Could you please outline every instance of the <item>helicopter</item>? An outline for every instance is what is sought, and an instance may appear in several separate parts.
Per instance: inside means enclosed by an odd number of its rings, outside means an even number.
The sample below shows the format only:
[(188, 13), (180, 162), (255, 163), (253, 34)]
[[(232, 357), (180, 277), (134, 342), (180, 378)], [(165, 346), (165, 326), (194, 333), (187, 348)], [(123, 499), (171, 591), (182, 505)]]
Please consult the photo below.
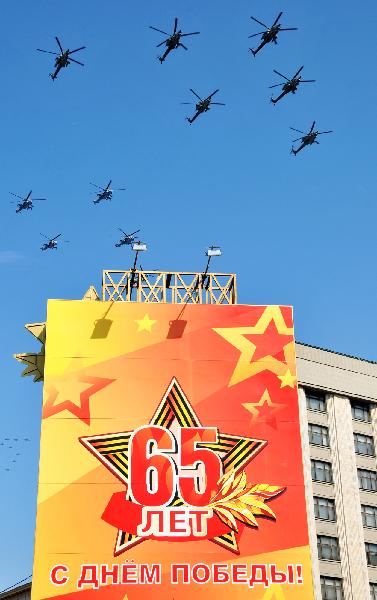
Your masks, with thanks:
[(40, 235), (47, 239), (47, 242), (43, 243), (43, 244), (40, 249), (43, 251), (50, 249), (57, 249), (58, 243), (56, 240), (62, 235), (61, 233), (56, 236), (52, 238), (48, 238), (48, 237), (41, 233)]
[(290, 92), (294, 94), (297, 90), (300, 83), (315, 82), (315, 80), (302, 80), (300, 75), (300, 73), (304, 67), (302, 65), (293, 77), (289, 79), (284, 75), (275, 70), (272, 70), (278, 75), (286, 80), (286, 82), (270, 86), (270, 89), (277, 87), (282, 86), (282, 93), (276, 98), (271, 98), (271, 101), (274, 105), (281, 99)]
[(62, 68), (66, 67), (72, 62), (84, 66), (84, 64), (72, 58), (71, 59), (71, 54), (83, 49), (85, 49), (85, 46), (78, 48), (74, 50), (63, 50), (63, 49), (59, 40), (55, 35), (55, 38), (60, 50), (60, 53), (48, 51), (40, 49), (36, 49), (38, 51), (51, 54), (56, 55), (55, 62), (55, 71), (52, 73), (50, 73), (50, 76), (53, 81), (57, 78), (58, 74)]
[(94, 204), (98, 204), (99, 203), (103, 200), (111, 200), (113, 195), (114, 190), (115, 191), (125, 191), (126, 188), (110, 189), (111, 181), (112, 180), (110, 180), (105, 188), (104, 188), (93, 183), (89, 184), (95, 187), (96, 187), (101, 191), (97, 192), (96, 191), (97, 197), (93, 202)]
[[(30, 191), (26, 197), (22, 197), (18, 195), (11, 192), (9, 193), (15, 197), (20, 199), (20, 202), (17, 202), (16, 214), (24, 210), (32, 210), (33, 208), (33, 201), (45, 201), (47, 200), (44, 198), (36, 198), (33, 200), (31, 198), (32, 191)], [(14, 204), (14, 201), (10, 203)]]
[(332, 133), (332, 130), (321, 132), (314, 130), (315, 125), (315, 121), (314, 121), (309, 132), (305, 134), (300, 130), (290, 127), (291, 130), (298, 132), (303, 134), (303, 137), (300, 137), (293, 141), (293, 143), (298, 142), (296, 141), (301, 140), (301, 145), (295, 150), (292, 145), (291, 153), (295, 155), (299, 152), (306, 146), (311, 145), (314, 143), (319, 144), (319, 143), (316, 139), (318, 135)]
[(161, 64), (163, 63), (168, 55), (171, 51), (180, 47), (188, 51), (188, 49), (181, 41), (181, 37), (184, 37), (192, 35), (196, 35), (201, 32), (183, 33), (181, 29), (177, 30), (178, 22), (178, 18), (175, 18), (174, 27), (173, 33), (171, 35), (164, 31), (158, 29), (152, 26), (150, 28), (163, 34), (168, 36), (168, 38), (156, 46), (159, 47), (165, 44), (166, 49), (162, 57), (157, 57)]
[(134, 237), (139, 231), (140, 233), (140, 229), (135, 231), (132, 233), (128, 234), (125, 232), (120, 228), (117, 228), (124, 234), (124, 238), (119, 239), (119, 242), (115, 243), (115, 247), (120, 247), (124, 245), (132, 245), (135, 241), (135, 237)]
[[(220, 90), (218, 89), (216, 90), (206, 98), (202, 99), (194, 90), (190, 88), (190, 91), (198, 98), (199, 102), (195, 106), (196, 112), (192, 118), (186, 117), (187, 120), (191, 125), (201, 113), (206, 112), (210, 110), (210, 106), (214, 105), (218, 105), (225, 106), (225, 103), (213, 102), (212, 97)], [(187, 105), (192, 103), (186, 102), (180, 104), (183, 104)]]
[(277, 45), (277, 36), (280, 31), (288, 31), (297, 30), (297, 28), (282, 28), (280, 23), (278, 23), (283, 13), (280, 12), (273, 24), (269, 27), (254, 17), (249, 17), (254, 21), (266, 28), (265, 31), (250, 35), (249, 38), (252, 38), (261, 35), (261, 42), (257, 49), (255, 50), (251, 48), (250, 49), (254, 57), (265, 45), (271, 42)]

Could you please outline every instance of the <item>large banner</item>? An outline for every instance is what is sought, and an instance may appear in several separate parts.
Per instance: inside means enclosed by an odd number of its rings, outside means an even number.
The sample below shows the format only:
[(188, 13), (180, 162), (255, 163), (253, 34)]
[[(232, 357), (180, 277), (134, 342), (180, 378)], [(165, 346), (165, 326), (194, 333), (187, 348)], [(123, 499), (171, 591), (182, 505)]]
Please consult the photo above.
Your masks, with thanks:
[(291, 307), (236, 305), (232, 306), (157, 304), (53, 300), (48, 303), (46, 355), (34, 569), (33, 574), (32, 600), (60, 597), (72, 600), (95, 598), (110, 600), (162, 599), (177, 600), (197, 599), (311, 600), (313, 596), (300, 435), (292, 315)]

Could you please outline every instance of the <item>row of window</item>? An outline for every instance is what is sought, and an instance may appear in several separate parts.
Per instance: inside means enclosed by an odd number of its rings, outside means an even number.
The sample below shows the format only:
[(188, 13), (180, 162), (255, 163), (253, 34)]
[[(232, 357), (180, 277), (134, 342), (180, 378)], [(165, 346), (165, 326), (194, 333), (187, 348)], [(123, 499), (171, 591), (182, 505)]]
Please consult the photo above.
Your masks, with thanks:
[[(315, 459), (311, 459), (311, 473), (313, 481), (324, 483), (333, 483), (332, 467), (330, 463), (325, 461)], [(377, 472), (359, 468), (357, 470), (358, 475), (359, 489), (367, 491), (377, 491)]]
[[(328, 427), (316, 424), (309, 423), (309, 440), (310, 444), (326, 447), (329, 447), (329, 436)], [(374, 437), (358, 433), (354, 433), (354, 439), (355, 451), (356, 453), (370, 456), (375, 456)]]
[[(322, 412), (326, 412), (326, 402), (325, 395), (319, 392), (311, 390), (306, 390), (307, 409)], [(371, 418), (369, 405), (357, 402), (352, 401), (351, 406), (353, 419), (366, 422), (371, 422)]]
[[(335, 522), (336, 518), (335, 503), (334, 499), (319, 497), (314, 497), (314, 510), (316, 519), (331, 521)], [(362, 522), (364, 527), (373, 528), (377, 529), (377, 506), (361, 505)]]
[[(321, 576), (321, 592), (323, 600), (343, 600), (344, 596), (343, 593), (342, 581), (340, 578)], [(370, 592), (371, 600), (377, 600), (377, 583), (370, 583)]]
[[(338, 538), (330, 536), (322, 535), (317, 535), (317, 541), (318, 557), (323, 560), (338, 561), (340, 560), (340, 556)], [(368, 566), (377, 566), (377, 544), (373, 543), (365, 542), (365, 549), (367, 561)]]

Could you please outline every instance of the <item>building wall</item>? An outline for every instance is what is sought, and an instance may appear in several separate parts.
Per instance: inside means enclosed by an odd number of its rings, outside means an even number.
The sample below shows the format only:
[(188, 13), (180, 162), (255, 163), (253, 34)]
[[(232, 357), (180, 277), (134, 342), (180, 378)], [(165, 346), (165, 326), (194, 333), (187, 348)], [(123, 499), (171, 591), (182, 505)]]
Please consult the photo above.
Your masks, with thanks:
[[(377, 545), (377, 491), (366, 491), (359, 488), (358, 469), (365, 469), (374, 476), (377, 470), (375, 451), (377, 447), (377, 364), (296, 343), (299, 390), (299, 396), (304, 468), (308, 512), (309, 532), (312, 553), (315, 600), (330, 599), (358, 600), (377, 599), (377, 546), (371, 550), (376, 550), (375, 566), (368, 565), (365, 545), (366, 541)], [(339, 558), (326, 560), (318, 558), (317, 543), (318, 535), (337, 539), (339, 550)], [(315, 518), (314, 497), (334, 500), (336, 516), (334, 520)], [(332, 482), (313, 481), (312, 460), (331, 464)], [(376, 508), (376, 526), (364, 527), (362, 519), (362, 504)], [(314, 443), (309, 434), (310, 424), (324, 427), (327, 438), (325, 444)], [(361, 434), (369, 437), (374, 447), (367, 450), (374, 455), (361, 454), (360, 449), (365, 450), (360, 443), (355, 444), (354, 434)], [(308, 404), (310, 396), (324, 399), (324, 410), (313, 410)], [(351, 408), (360, 405), (369, 411), (370, 421), (354, 418), (359, 414)], [(376, 596), (371, 596), (370, 583), (376, 583)], [(321, 588), (326, 579), (327, 591)]]

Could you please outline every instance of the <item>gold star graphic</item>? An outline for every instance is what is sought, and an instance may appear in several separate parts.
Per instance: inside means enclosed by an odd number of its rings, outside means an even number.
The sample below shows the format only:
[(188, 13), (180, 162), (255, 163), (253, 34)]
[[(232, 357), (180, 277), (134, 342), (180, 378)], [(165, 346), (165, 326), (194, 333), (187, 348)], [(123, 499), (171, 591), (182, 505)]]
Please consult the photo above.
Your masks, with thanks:
[(134, 321), (138, 324), (138, 328), (137, 331), (139, 332), (143, 331), (152, 332), (152, 328), (153, 326), (157, 321), (150, 318), (147, 312), (142, 319), (136, 320)]
[(265, 418), (261, 420), (270, 421), (274, 419), (271, 419), (272, 415), (285, 407), (285, 405), (277, 403), (272, 402), (270, 395), (266, 388), (263, 394), (258, 402), (248, 403), (243, 403), (242, 406), (248, 411), (252, 414), (252, 420), (256, 420), (260, 415), (263, 409), (272, 409), (268, 411), (268, 419)]
[(280, 387), (282, 388), (288, 386), (294, 388), (296, 383), (296, 376), (291, 373), (289, 369), (288, 369), (285, 374), (281, 375), (278, 375), (278, 377), (281, 381), (281, 383)]
[[(229, 382), (228, 387), (232, 386), (245, 380), (263, 371), (267, 370), (277, 375), (285, 375), (288, 367), (291, 373), (295, 373), (295, 353), (293, 335), (293, 328), (287, 326), (279, 306), (267, 306), (255, 326), (243, 327), (219, 328), (214, 328), (214, 331), (225, 339), (240, 351), (240, 356)], [(272, 321), (274, 323), (278, 334), (282, 335), (282, 343), (281, 347), (285, 358), (284, 362), (269, 354), (261, 357), (256, 360), (252, 360), (258, 345), (247, 339), (247, 335), (252, 335), (255, 341), (255, 334), (261, 334), (261, 340)], [(287, 343), (286, 336), (292, 336), (292, 340)], [(265, 339), (263, 345), (267, 346)]]

